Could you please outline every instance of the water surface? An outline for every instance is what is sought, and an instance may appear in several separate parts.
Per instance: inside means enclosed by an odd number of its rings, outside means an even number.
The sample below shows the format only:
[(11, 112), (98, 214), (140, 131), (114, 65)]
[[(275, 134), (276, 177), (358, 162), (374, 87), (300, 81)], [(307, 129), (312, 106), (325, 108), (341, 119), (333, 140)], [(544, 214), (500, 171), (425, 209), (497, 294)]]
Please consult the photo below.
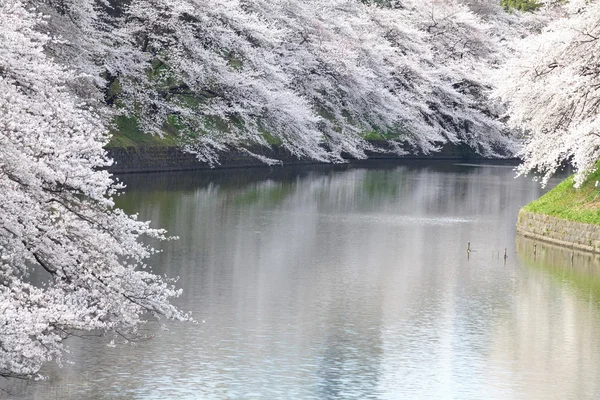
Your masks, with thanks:
[[(410, 163), (316, 168), (137, 175), (121, 177), (130, 186), (127, 194), (119, 199), (120, 206), (167, 229), (181, 239), (156, 245), (164, 251), (152, 261), (155, 272), (179, 277), (185, 294), (175, 302), (183, 309), (193, 311), (197, 324), (169, 323), (167, 331), (152, 323), (145, 328), (156, 336), (152, 341), (109, 348), (103, 340), (70, 340), (72, 365), (45, 367), (48, 381), (4, 383), (14, 398), (41, 399), (411, 399), (416, 398), (579, 399), (600, 397), (600, 293), (596, 258), (578, 254), (571, 265), (570, 253), (540, 245), (534, 259), (529, 241), (516, 239), (515, 225), (518, 208), (542, 194), (539, 185), (527, 179), (515, 179), (512, 166), (457, 165), (450, 163)], [(470, 240), (473, 250), (467, 258), (466, 245)]]

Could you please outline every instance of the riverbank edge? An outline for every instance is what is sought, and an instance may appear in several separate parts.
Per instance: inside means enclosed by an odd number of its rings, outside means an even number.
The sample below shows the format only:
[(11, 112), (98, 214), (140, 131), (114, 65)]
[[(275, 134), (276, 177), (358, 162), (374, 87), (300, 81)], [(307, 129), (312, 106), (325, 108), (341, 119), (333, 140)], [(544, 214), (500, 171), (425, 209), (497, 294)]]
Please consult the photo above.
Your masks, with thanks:
[(568, 248), (593, 253), (600, 253), (600, 225), (590, 224), (572, 221), (544, 214), (535, 213), (521, 209), (518, 216), (517, 225), (517, 233), (525, 237)]
[[(205, 162), (199, 161), (194, 154), (188, 153), (177, 146), (138, 146), (134, 147), (114, 147), (106, 149), (110, 158), (114, 159), (114, 164), (108, 168), (109, 172), (116, 174), (162, 172), (185, 171), (221, 169), (268, 167), (270, 166), (248, 152), (233, 149), (220, 154), (219, 163), (212, 166)], [(362, 162), (370, 160), (444, 160), (483, 161), (490, 160), (515, 161), (515, 159), (507, 158), (490, 159), (477, 154), (471, 149), (465, 146), (444, 146), (439, 153), (425, 155), (421, 154), (401, 155), (391, 152), (366, 152), (367, 159), (357, 159), (350, 156), (344, 157), (347, 162)], [(306, 158), (298, 158), (285, 149), (274, 146), (270, 148), (258, 147), (250, 148), (250, 152), (262, 157), (278, 160), (282, 163), (272, 167), (329, 164)]]

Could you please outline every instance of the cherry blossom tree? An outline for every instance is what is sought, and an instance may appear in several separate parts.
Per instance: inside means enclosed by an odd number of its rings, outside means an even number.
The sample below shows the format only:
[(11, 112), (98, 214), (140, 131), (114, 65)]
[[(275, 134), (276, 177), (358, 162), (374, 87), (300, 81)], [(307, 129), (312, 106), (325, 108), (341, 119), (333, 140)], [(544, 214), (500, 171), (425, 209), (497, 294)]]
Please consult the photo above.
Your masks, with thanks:
[(378, 150), (365, 138), (379, 138), (398, 152), (432, 153), (446, 144), (465, 144), (484, 156), (510, 155), (518, 147), (498, 118), (501, 111), (489, 97), (491, 86), (482, 66), (499, 62), (494, 26), (484, 22), (466, 6), (453, 0), (422, 2), (410, 0), (366, 4), (357, 0), (308, 1), (216, 0), (208, 7), (200, 0), (62, 1), (46, 0), (52, 31), (61, 34), (67, 43), (50, 46), (60, 61), (96, 78), (95, 86), (108, 88), (106, 97), (116, 113), (134, 118), (144, 131), (155, 134), (177, 131), (184, 147), (208, 162), (218, 162), (218, 152), (231, 147), (248, 149), (254, 144), (266, 146), (276, 142), (298, 156), (324, 161), (341, 161), (343, 153), (363, 159), (366, 150)]
[[(156, 230), (115, 208), (112, 199), (119, 189), (105, 169), (111, 162), (102, 148), (107, 142), (106, 125), (116, 113), (135, 117), (146, 131), (160, 135), (166, 126), (178, 130), (186, 147), (208, 161), (217, 162), (216, 152), (229, 146), (245, 148), (253, 142), (267, 146), (273, 139), (298, 156), (338, 162), (343, 152), (363, 158), (366, 150), (377, 150), (364, 138), (375, 131), (399, 151), (432, 152), (447, 142), (468, 144), (484, 155), (498, 155), (514, 146), (489, 108), (480, 104), (482, 84), (475, 93), (463, 84), (493, 52), (479, 49), (494, 44), (484, 36), (487, 28), (464, 6), (454, 3), (427, 5), (409, 1), (386, 8), (348, 0), (291, 2), (215, 0), (210, 8), (196, 0), (75, 1), (59, 0), (30, 1), (6, 0), (0, 6), (0, 274), (0, 376), (33, 376), (45, 361), (63, 359), (64, 339), (80, 331), (113, 332), (133, 339), (144, 315), (181, 319), (188, 318), (168, 302), (179, 293), (170, 282), (146, 271), (144, 261), (154, 250), (138, 242), (141, 235), (165, 240), (164, 231)], [(485, 130), (489, 135), (475, 139)]]
[(581, 185), (600, 157), (600, 19), (600, 3), (596, 1), (572, 0), (563, 7), (563, 15), (550, 23), (539, 34), (528, 37), (519, 44), (519, 56), (510, 61), (500, 75), (499, 93), (510, 102), (510, 121), (513, 126), (523, 128), (528, 139), (523, 154), (524, 162), (520, 168), (521, 173), (540, 172), (543, 184), (566, 162), (571, 162), (577, 171), (575, 180), (576, 186)]
[(45, 55), (44, 48), (50, 38), (44, 34), (44, 18), (18, 0), (3, 0), (0, 4), (0, 377), (30, 377), (37, 373), (44, 362), (63, 359), (64, 338), (81, 331), (112, 332), (131, 338), (138, 336), (137, 329), (145, 315), (181, 319), (188, 318), (168, 302), (180, 293), (169, 282), (145, 269), (144, 261), (154, 251), (137, 240), (143, 235), (164, 240), (164, 231), (156, 230), (115, 208), (111, 197), (120, 189), (104, 169), (111, 164), (102, 147), (108, 139), (104, 127), (89, 105), (72, 95), (67, 85), (74, 74), (62, 68)]

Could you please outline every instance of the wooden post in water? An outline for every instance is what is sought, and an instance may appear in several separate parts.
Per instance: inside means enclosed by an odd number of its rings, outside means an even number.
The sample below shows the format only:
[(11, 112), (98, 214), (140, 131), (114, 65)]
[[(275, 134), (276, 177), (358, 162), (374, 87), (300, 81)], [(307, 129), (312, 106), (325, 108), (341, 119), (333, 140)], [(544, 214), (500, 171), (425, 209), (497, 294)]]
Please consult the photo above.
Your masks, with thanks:
[(504, 263), (506, 266), (506, 261), (508, 257), (507, 254), (507, 248), (505, 248), (504, 251)]

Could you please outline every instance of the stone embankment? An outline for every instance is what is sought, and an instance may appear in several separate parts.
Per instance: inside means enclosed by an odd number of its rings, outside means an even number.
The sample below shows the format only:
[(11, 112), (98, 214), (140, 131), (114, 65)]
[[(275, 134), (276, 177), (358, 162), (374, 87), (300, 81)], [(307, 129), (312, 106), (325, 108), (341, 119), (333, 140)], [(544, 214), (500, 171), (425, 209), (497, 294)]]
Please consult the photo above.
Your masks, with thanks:
[[(219, 160), (219, 164), (211, 166), (205, 162), (199, 161), (194, 154), (182, 151), (179, 147), (130, 147), (126, 148), (108, 148), (108, 154), (115, 162), (108, 170), (115, 174), (124, 173), (158, 172), (204, 170), (221, 167), (236, 168), (262, 166), (266, 164), (247, 153), (234, 150), (221, 154)], [(294, 165), (315, 163), (311, 160), (303, 160), (293, 157), (288, 153), (279, 149), (269, 152), (268, 157), (280, 160), (286, 165)]]
[[(219, 159), (219, 164), (211, 166), (207, 163), (199, 161), (195, 155), (183, 151), (178, 147), (157, 146), (149, 147), (133, 147), (111, 148), (107, 149), (109, 155), (116, 162), (108, 170), (113, 173), (167, 172), (176, 171), (205, 170), (215, 168), (241, 168), (267, 166), (266, 164), (247, 152), (234, 149), (221, 153)], [(430, 155), (423, 155), (415, 154), (402, 156), (386, 150), (379, 152), (367, 152), (368, 159), (379, 160), (401, 159), (462, 160), (483, 160), (484, 158), (465, 145), (449, 145), (443, 147), (440, 152)], [(270, 148), (255, 146), (248, 150), (257, 155), (281, 161), (282, 165), (287, 166), (317, 164), (313, 159), (299, 159), (284, 148), (274, 146)], [(388, 143), (372, 143), (378, 147), (385, 149)], [(348, 156), (347, 161), (355, 160)]]
[(575, 222), (547, 215), (532, 213), (527, 211), (521, 210), (518, 217), (517, 228), (518, 233), (526, 237), (570, 248), (596, 253), (600, 252), (600, 226), (598, 225)]

